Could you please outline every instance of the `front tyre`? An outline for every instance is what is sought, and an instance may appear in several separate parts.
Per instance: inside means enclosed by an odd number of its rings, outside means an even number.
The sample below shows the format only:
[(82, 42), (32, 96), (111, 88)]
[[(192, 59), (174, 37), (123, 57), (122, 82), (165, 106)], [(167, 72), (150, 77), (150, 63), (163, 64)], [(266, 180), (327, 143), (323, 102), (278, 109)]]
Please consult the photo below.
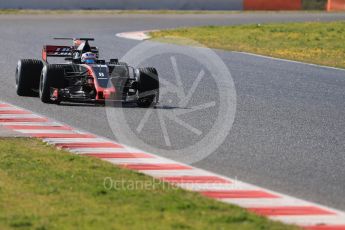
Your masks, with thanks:
[(39, 88), (40, 75), (43, 67), (43, 65), (42, 61), (38, 60), (30, 59), (21, 59), (23, 60), (19, 60), (16, 69), (15, 79), (16, 83), (16, 91), (18, 96), (37, 96), (37, 92), (33, 91)]
[(149, 107), (155, 103), (153, 102), (158, 102), (159, 96), (159, 82), (158, 73), (156, 69), (152, 67), (148, 67), (146, 68), (141, 68), (139, 69), (140, 73), (138, 84), (138, 90), (139, 96), (137, 101), (137, 105), (140, 107), (144, 107), (145, 108)]
[(48, 64), (43, 67), (40, 80), (39, 91), (39, 96), (42, 102), (45, 103), (59, 103), (60, 101), (58, 95), (54, 95), (56, 91), (60, 88), (63, 88), (64, 80), (64, 70), (63, 66), (54, 64)]

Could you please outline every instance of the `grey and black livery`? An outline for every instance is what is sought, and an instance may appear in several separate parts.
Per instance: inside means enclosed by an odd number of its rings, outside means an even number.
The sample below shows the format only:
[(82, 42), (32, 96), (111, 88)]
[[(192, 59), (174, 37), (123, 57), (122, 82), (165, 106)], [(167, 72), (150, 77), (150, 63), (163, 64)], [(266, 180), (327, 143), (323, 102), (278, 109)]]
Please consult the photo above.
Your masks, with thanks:
[[(156, 69), (152, 67), (142, 68), (134, 68), (123, 62), (119, 62), (118, 59), (111, 59), (108, 61), (98, 59), (99, 51), (97, 47), (90, 46), (89, 41), (93, 41), (93, 38), (56, 38), (58, 39), (69, 40), (73, 41), (73, 46), (49, 45), (44, 46), (42, 52), (42, 60), (28, 59), (23, 59), (19, 60), (16, 70), (16, 91), (19, 96), (39, 96), (42, 102), (47, 103), (54, 103), (58, 104), (65, 101), (76, 102), (84, 102), (105, 103), (105, 101), (135, 102), (140, 107), (149, 107), (158, 103), (159, 99), (159, 82), (158, 73)], [(83, 54), (88, 52), (94, 53), (97, 57), (96, 63), (83, 63), (81, 58)], [(48, 57), (65, 57), (65, 63), (59, 64), (52, 64), (48, 62)]]

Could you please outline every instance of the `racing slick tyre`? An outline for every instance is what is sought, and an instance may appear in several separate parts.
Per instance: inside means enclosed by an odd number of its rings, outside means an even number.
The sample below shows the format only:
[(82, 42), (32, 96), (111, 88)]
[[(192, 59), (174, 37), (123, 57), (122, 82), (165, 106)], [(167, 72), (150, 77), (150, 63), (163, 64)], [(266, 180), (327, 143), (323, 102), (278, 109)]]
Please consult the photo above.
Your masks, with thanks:
[(37, 92), (33, 91), (38, 89), (39, 87), (40, 77), (43, 66), (43, 65), (42, 61), (33, 59), (21, 59), (23, 60), (19, 60), (16, 69), (15, 82), (16, 80), (16, 89), (17, 95), (22, 96), (37, 96)]
[(57, 103), (57, 105), (60, 101), (58, 97), (58, 96), (54, 95), (55, 90), (60, 88), (64, 88), (64, 69), (62, 65), (54, 64), (48, 64), (43, 67), (40, 80), (39, 91), (39, 96), (42, 102), (47, 103)]
[(142, 107), (146, 108), (151, 106), (154, 102), (158, 102), (159, 96), (159, 82), (158, 73), (156, 69), (152, 67), (149, 67), (145, 68), (141, 68), (139, 69), (140, 73), (138, 84), (138, 89), (139, 97), (137, 101), (137, 106)]

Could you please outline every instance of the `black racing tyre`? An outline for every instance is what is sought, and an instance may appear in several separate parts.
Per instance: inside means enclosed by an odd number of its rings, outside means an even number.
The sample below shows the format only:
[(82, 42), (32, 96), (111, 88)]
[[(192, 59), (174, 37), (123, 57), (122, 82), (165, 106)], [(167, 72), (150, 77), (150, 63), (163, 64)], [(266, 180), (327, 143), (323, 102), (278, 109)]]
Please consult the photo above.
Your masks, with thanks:
[(16, 84), (16, 89), (17, 95), (22, 96), (37, 96), (37, 92), (33, 90), (38, 90), (39, 86), (41, 72), (43, 67), (43, 65), (42, 61), (33, 59), (21, 59), (23, 60), (19, 60), (17, 65), (15, 78)]
[(138, 89), (139, 97), (137, 101), (137, 105), (140, 107), (149, 107), (155, 102), (153, 101), (158, 101), (159, 97), (159, 82), (158, 73), (156, 69), (152, 67), (148, 67), (146, 68), (141, 68), (139, 69), (140, 73), (138, 84)]
[(53, 99), (53, 95), (54, 89), (57, 89), (64, 88), (64, 69), (62, 65), (54, 64), (48, 64), (43, 67), (40, 80), (39, 91), (39, 95), (42, 102), (47, 103), (58, 103), (60, 102), (58, 98)]

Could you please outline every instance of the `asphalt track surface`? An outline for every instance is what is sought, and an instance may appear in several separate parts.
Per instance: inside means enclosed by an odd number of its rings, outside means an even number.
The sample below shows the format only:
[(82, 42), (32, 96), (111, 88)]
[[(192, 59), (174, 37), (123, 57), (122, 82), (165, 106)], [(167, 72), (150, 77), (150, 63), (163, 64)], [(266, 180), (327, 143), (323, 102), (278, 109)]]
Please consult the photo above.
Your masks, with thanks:
[[(216, 51), (230, 70), (235, 84), (237, 96), (237, 107), (235, 120), (231, 131), (222, 145), (210, 156), (194, 165), (221, 174), (294, 196), (340, 209), (345, 210), (344, 192), (345, 188), (345, 133), (345, 71), (263, 58), (236, 53)], [(89, 105), (43, 105), (38, 98), (22, 98), (15, 95), (14, 72), (18, 59), (31, 57), (40, 58), (40, 52), (43, 44), (55, 42), (50, 40), (53, 36), (94, 36), (103, 57), (108, 58), (116, 56), (120, 57), (140, 42), (114, 37), (119, 32), (187, 26), (298, 21), (318, 21), (345, 20), (345, 14), (304, 14), (292, 13), (286, 14), (261, 13), (255, 14), (205, 15), (170, 15), (60, 16), (0, 16), (0, 41), (2, 50), (0, 54), (1, 74), (1, 100), (26, 108), (81, 129), (114, 139), (116, 139), (109, 125), (104, 107)], [(167, 124), (171, 140), (171, 148), (182, 148), (187, 144), (194, 141), (194, 136), (175, 124)], [(164, 148), (164, 140), (157, 119), (152, 117), (149, 124), (140, 135), (151, 145)], [(188, 58), (176, 56), (183, 82), (189, 87), (199, 70), (193, 63), (188, 63)], [(202, 114), (191, 114), (185, 119), (203, 131), (209, 129), (216, 113), (211, 109)], [(206, 102), (215, 95), (216, 89), (212, 81), (206, 81), (199, 91), (198, 100)], [(163, 63), (163, 58), (149, 60), (149, 64), (157, 67), (162, 77), (173, 78), (172, 69), (168, 66), (169, 62)], [(143, 117), (145, 110), (136, 108), (125, 108), (129, 123), (134, 124)], [(167, 113), (175, 111), (173, 94), (170, 99), (162, 101), (160, 109)], [(160, 154), (169, 157), (165, 152)]]

